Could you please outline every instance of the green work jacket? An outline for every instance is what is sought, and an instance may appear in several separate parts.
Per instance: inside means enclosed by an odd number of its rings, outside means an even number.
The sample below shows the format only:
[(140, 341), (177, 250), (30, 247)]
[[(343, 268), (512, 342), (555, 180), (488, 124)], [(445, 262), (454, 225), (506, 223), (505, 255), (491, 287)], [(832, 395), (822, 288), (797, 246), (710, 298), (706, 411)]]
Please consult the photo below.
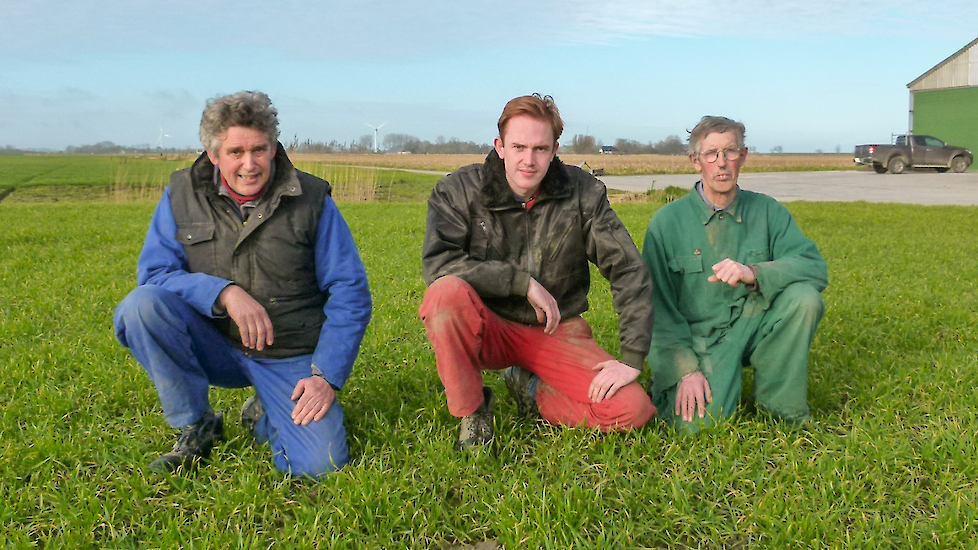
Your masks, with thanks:
[[(648, 361), (655, 378), (655, 392), (674, 386), (686, 374), (698, 371), (710, 375), (709, 349), (724, 338), (738, 318), (763, 312), (788, 285), (799, 282), (808, 282), (821, 292), (828, 284), (827, 266), (813, 241), (804, 236), (785, 207), (767, 195), (741, 190), (730, 205), (718, 212), (706, 204), (694, 187), (690, 194), (659, 209), (650, 221), (643, 247), (643, 258), (651, 273), (653, 281), (653, 302), (656, 315)], [(727, 258), (751, 267), (755, 270), (757, 285), (753, 289), (743, 284), (733, 287), (725, 283), (711, 283), (712, 266)]]

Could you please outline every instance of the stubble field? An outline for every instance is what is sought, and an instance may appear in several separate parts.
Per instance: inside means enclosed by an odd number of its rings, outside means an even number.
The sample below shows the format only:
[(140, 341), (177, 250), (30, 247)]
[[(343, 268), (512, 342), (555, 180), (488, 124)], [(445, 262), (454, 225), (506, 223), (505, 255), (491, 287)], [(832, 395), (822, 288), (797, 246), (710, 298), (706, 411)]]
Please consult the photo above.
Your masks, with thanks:
[[(190, 165), (195, 157), (191, 155), (151, 156), (131, 156), (53, 155), (0, 155), (0, 199), (13, 190), (34, 188), (33, 193), (50, 198), (53, 186), (60, 192), (86, 199), (94, 197), (119, 202), (130, 200), (148, 200), (158, 195), (173, 171)], [(426, 174), (409, 175), (405, 170), (417, 170), (446, 173), (468, 164), (484, 162), (484, 155), (295, 155), (291, 157), (297, 167), (327, 179), (335, 186), (340, 200), (363, 201), (382, 200), (399, 200), (395, 193), (404, 187), (396, 185), (433, 179), (418, 177)], [(593, 170), (602, 169), (606, 175), (662, 174), (695, 173), (685, 156), (663, 155), (579, 155), (569, 154), (560, 156), (565, 163), (577, 166), (585, 164)], [(812, 155), (792, 154), (772, 155), (750, 154), (744, 170), (760, 172), (776, 171), (851, 170), (854, 166), (850, 155)]]
[[(695, 173), (687, 157), (680, 155), (582, 155), (561, 153), (560, 157), (565, 163), (577, 166), (586, 163), (591, 169), (601, 169), (609, 175), (663, 174)], [(405, 168), (448, 172), (464, 165), (483, 162), (486, 155), (298, 155), (297, 159), (320, 163)], [(756, 154), (750, 153), (744, 170), (761, 172), (778, 171), (841, 170), (852, 170), (854, 166), (851, 154)]]

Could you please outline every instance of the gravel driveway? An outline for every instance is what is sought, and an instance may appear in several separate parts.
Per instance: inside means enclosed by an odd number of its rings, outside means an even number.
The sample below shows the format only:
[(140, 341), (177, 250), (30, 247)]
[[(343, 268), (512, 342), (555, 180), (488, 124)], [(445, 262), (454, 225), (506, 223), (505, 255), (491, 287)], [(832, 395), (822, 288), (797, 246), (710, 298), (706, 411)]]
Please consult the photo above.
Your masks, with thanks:
[[(741, 173), (739, 183), (742, 188), (767, 194), (783, 202), (803, 200), (812, 201), (864, 201), (878, 203), (892, 202), (931, 205), (978, 205), (978, 170), (959, 174), (954, 173), (918, 172), (902, 174), (879, 174), (869, 171), (818, 171), (803, 172)], [(689, 188), (699, 179), (698, 175), (647, 175), (643, 176), (605, 176), (599, 177), (609, 189), (637, 192), (644, 192), (651, 188), (662, 189), (669, 186)]]

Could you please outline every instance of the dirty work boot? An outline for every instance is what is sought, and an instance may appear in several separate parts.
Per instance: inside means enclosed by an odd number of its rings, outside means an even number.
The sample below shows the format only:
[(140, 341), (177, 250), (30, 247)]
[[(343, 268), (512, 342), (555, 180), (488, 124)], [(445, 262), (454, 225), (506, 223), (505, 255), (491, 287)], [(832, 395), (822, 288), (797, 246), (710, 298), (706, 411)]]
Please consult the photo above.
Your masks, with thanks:
[(472, 414), (462, 417), (458, 443), (460, 448), (465, 449), (475, 446), (489, 443), (493, 436), (493, 408), (494, 396), (492, 390), (487, 387), (483, 387), (484, 401)]
[(512, 366), (505, 369), (504, 374), (505, 383), (509, 392), (516, 402), (517, 406), (518, 414), (522, 417), (529, 419), (539, 418), (540, 416), (538, 405), (535, 396), (536, 390), (539, 379), (536, 375), (525, 369), (518, 367)]
[(209, 457), (214, 441), (224, 441), (223, 428), (223, 415), (208, 411), (195, 423), (184, 427), (176, 443), (171, 451), (161, 456), (148, 465), (150, 469), (166, 472), (173, 472), (182, 466), (186, 470), (192, 469), (201, 461)]
[(255, 438), (255, 429), (259, 420), (265, 413), (262, 405), (256, 394), (247, 399), (242, 408), (241, 413), (241, 425)]

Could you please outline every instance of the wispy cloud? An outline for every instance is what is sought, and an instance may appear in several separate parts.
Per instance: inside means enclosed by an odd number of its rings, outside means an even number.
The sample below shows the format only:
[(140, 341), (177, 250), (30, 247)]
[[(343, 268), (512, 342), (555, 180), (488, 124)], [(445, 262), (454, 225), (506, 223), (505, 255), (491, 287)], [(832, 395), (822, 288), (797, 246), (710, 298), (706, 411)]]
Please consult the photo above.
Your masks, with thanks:
[(134, 0), (109, 0), (99, 3), (58, 0), (41, 0), (6, 5), (4, 32), (0, 36), (0, 56), (62, 56), (85, 51), (142, 52), (164, 49), (211, 55), (263, 47), (296, 57), (334, 59), (395, 58), (435, 54), (461, 48), (486, 48), (578, 43), (612, 43), (654, 36), (691, 37), (749, 36), (780, 38), (802, 35), (836, 35), (875, 34), (892, 37), (910, 33), (911, 23), (917, 32), (938, 32), (949, 18), (978, 20), (978, 1), (952, 0), (935, 5), (917, 0), (893, 0), (885, 3), (863, 0), (776, 1), (770, 0), (548, 0), (529, 2), (522, 0), (492, 0), (476, 3), (442, 0), (417, 3), (398, 0), (349, 0), (343, 3), (314, 4), (300, 0), (227, 2), (212, 0), (179, 0), (151, 3)]

